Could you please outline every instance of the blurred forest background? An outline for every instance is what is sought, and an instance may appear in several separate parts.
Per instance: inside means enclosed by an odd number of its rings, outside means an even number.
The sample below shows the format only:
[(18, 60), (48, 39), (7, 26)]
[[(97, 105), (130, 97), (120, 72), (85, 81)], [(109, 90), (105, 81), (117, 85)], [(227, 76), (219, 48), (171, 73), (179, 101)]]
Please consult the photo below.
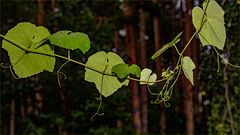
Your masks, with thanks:
[[(190, 135), (197, 134), (240, 134), (240, 70), (229, 67), (222, 60), (220, 72), (217, 72), (217, 60), (216, 55), (211, 47), (203, 47), (196, 36), (185, 54), (192, 57), (197, 67), (194, 71), (194, 87), (182, 76), (176, 85), (170, 102), (170, 107), (165, 107), (161, 104), (157, 105), (150, 104), (153, 97), (149, 95), (145, 87), (132, 82), (129, 87), (123, 87), (111, 96), (103, 100), (103, 105), (101, 111), (105, 114), (94, 121), (89, 120), (96, 111), (99, 103), (95, 98), (99, 96), (94, 84), (84, 81), (84, 68), (71, 63), (64, 67), (63, 71), (67, 76), (66, 80), (62, 79), (63, 87), (59, 88), (57, 81), (56, 73), (45, 72), (26, 79), (14, 79), (9, 70), (1, 68), (1, 134), (7, 135), (24, 134), (40, 135), (47, 134), (69, 135), (86, 134), (157, 134), (186, 134)], [(79, 51), (72, 51), (72, 58), (85, 62), (89, 56), (98, 51), (112, 51), (117, 53), (128, 63), (137, 63), (142, 68), (147, 67), (153, 69), (161, 78), (161, 71), (175, 65), (178, 56), (174, 50), (170, 49), (155, 61), (150, 61), (150, 56), (163, 45), (168, 42), (180, 32), (184, 31), (181, 43), (178, 47), (182, 48), (194, 32), (190, 13), (193, 6), (201, 6), (204, 0), (80, 0), (1, 0), (0, 6), (1, 12), (1, 34), (5, 34), (11, 28), (20, 22), (26, 21), (47, 27), (51, 33), (61, 30), (79, 31), (88, 34), (93, 48), (84, 55)], [(216, 0), (225, 9), (225, 24), (227, 32), (226, 45), (222, 55), (236, 65), (240, 63), (240, 0)], [(1, 63), (9, 63), (9, 59), (6, 51), (1, 48)], [(55, 48), (56, 53), (67, 55), (66, 50), (59, 48)], [(65, 61), (57, 59), (56, 70)], [(156, 91), (161, 85), (154, 87)]]

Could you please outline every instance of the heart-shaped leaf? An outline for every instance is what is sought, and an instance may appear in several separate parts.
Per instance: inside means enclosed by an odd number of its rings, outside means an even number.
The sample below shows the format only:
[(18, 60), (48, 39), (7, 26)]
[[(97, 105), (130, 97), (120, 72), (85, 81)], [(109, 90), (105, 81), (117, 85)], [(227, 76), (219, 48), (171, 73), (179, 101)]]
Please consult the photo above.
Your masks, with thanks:
[(185, 77), (190, 81), (192, 85), (194, 85), (193, 78), (193, 70), (195, 69), (195, 65), (193, 61), (192, 61), (190, 57), (186, 56), (182, 58), (182, 66)]
[[(155, 73), (151, 74), (152, 72), (152, 70), (147, 68), (144, 68), (141, 73), (140, 82), (141, 80), (140, 84), (146, 84), (153, 85), (154, 83), (152, 82), (156, 81), (157, 77), (157, 75)], [(148, 81), (153, 83), (151, 83), (143, 82), (144, 81)]]
[[(51, 72), (53, 71), (55, 63), (55, 57), (53, 57), (46, 55), (38, 54), (34, 53), (26, 52), (15, 45), (15, 44), (4, 39), (2, 42), (3, 48), (7, 50), (9, 55), (12, 66), (16, 74), (19, 78), (25, 78), (41, 72), (44, 70)], [(14, 27), (7, 32), (6, 37), (12, 40), (26, 48), (27, 48), (36, 52), (42, 53), (45, 54), (54, 54), (54, 52), (48, 44), (43, 44), (42, 46), (43, 41), (50, 36), (50, 35), (49, 31), (45, 28), (41, 26), (35, 26), (35, 25), (28, 22), (21, 22), (23, 23), (19, 23)]]
[(130, 74), (132, 74), (136, 76), (136, 77), (140, 77), (141, 69), (135, 64), (131, 64), (133, 65), (129, 66), (126, 64), (117, 64), (119, 65), (115, 65), (112, 69), (112, 72), (117, 74), (117, 76), (121, 79), (125, 78), (126, 77)]
[[(200, 7), (194, 7), (194, 9), (192, 11), (192, 20), (194, 25), (197, 30), (200, 30), (199, 35), (200, 40), (203, 45), (212, 45), (216, 47), (221, 50), (223, 50), (225, 44), (226, 36), (226, 32), (224, 24), (224, 12), (223, 10), (218, 4), (215, 0), (209, 0), (209, 2), (204, 1), (203, 8), (202, 10)], [(206, 9), (206, 13), (205, 14), (203, 9)]]
[(80, 49), (83, 53), (87, 52), (90, 48), (90, 41), (87, 34), (82, 33), (78, 32), (64, 31), (60, 31), (51, 35), (48, 39), (50, 40), (51, 44), (68, 49), (74, 50), (75, 49)]
[[(124, 65), (124, 62), (121, 57), (120, 57), (116, 54), (111, 52), (107, 53), (106, 53), (102, 51), (100, 52), (98, 52), (89, 57), (87, 61), (85, 71), (86, 69), (85, 76), (85, 80), (90, 82), (94, 82), (99, 92), (105, 97), (109, 96), (115, 92), (123, 85), (128, 85), (128, 80), (123, 81), (125, 82), (120, 82), (117, 77), (111, 75), (112, 67), (116, 66), (115, 65), (123, 63)], [(88, 68), (86, 67), (89, 67), (98, 71), (99, 71), (105, 74), (102, 74), (100, 73), (95, 71)]]

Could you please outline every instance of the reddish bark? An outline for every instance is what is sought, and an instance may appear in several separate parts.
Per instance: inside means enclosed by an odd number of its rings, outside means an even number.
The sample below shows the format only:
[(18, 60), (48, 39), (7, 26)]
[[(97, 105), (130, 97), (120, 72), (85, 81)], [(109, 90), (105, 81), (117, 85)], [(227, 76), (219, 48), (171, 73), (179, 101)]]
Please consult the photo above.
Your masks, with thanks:
[[(193, 87), (188, 79), (187, 80), (185, 76), (183, 76), (183, 80), (182, 87), (184, 91), (185, 95), (185, 102), (186, 124), (187, 134), (189, 135), (193, 135), (194, 133), (194, 120), (193, 103)], [(185, 7), (186, 8), (184, 14), (184, 45), (186, 45), (186, 44), (189, 40), (193, 34), (193, 28), (191, 15), (192, 3), (194, 1), (190, 0), (186, 0), (185, 3), (186, 4)], [(185, 55), (188, 56), (192, 57), (193, 55), (192, 51), (193, 49), (193, 41), (189, 46), (187, 50), (185, 51)]]
[[(161, 42), (160, 29), (160, 25), (159, 16), (158, 18), (157, 13), (154, 13), (153, 20), (154, 36), (154, 45), (155, 51), (158, 51), (161, 47)], [(160, 133), (163, 135), (165, 134), (166, 125), (166, 121), (164, 109), (163, 105), (161, 103), (160, 107), (161, 111), (160, 118)], [(158, 57), (156, 60), (156, 72), (158, 76), (159, 79), (161, 77), (162, 67), (161, 57)], [(159, 1), (156, 0), (152, 0), (153, 3), (155, 7), (157, 6), (157, 2)]]
[[(146, 42), (145, 38), (146, 34), (146, 22), (145, 11), (141, 8), (139, 9), (140, 21), (140, 65), (142, 69), (146, 67), (147, 67), (147, 61), (146, 46)], [(140, 91), (141, 97), (141, 111), (142, 129), (142, 133), (145, 134), (148, 132), (148, 94), (147, 89), (145, 85), (141, 85), (140, 87), (141, 93)]]
[(114, 40), (113, 38), (114, 42), (114, 52), (118, 54), (119, 54), (120, 50), (120, 39), (118, 31), (115, 31), (114, 34)]
[(45, 0), (39, 0), (37, 1), (38, 3), (37, 2), (38, 7), (37, 10), (38, 8), (37, 17), (37, 24), (40, 25), (44, 25), (45, 23), (45, 13), (44, 8), (45, 4)]
[[(133, 119), (133, 123), (136, 133), (137, 134), (141, 134), (141, 129), (142, 131), (141, 125), (140, 110), (140, 106), (139, 95), (138, 86), (137, 82), (130, 81), (130, 87), (132, 95), (132, 103)], [(127, 31), (126, 42), (128, 57), (128, 62), (129, 64), (133, 63), (137, 63), (137, 60), (136, 55), (137, 57), (136, 50), (135, 33), (133, 24), (130, 20), (129, 22), (127, 22), (125, 26)], [(127, 2), (125, 2), (124, 9), (124, 14), (126, 17), (131, 18), (133, 15), (133, 8), (130, 6), (129, 6)]]

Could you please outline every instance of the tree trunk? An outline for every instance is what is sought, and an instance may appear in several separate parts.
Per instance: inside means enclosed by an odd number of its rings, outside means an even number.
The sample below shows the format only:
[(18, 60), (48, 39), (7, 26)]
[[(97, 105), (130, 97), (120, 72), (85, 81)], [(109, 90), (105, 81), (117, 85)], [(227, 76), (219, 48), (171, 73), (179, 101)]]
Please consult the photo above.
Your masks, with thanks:
[[(126, 41), (128, 57), (128, 64), (137, 63), (137, 60), (136, 55), (137, 57), (136, 50), (135, 33), (133, 24), (131, 20), (131, 19), (133, 15), (133, 8), (129, 6), (127, 2), (125, 2), (124, 5), (124, 12), (125, 16), (130, 20), (127, 22), (126, 23), (126, 28), (127, 32)], [(140, 110), (140, 106), (139, 95), (138, 86), (137, 82), (130, 81), (130, 87), (132, 95), (132, 103), (133, 119), (133, 123), (136, 133), (137, 134), (141, 134), (141, 129), (142, 131), (141, 125)]]
[(114, 43), (113, 48), (114, 50), (113, 51), (118, 54), (120, 53), (120, 39), (118, 31), (116, 30), (114, 33), (114, 40), (113, 38), (114, 42), (113, 40)]
[[(185, 104), (186, 110), (185, 108), (186, 118), (186, 124), (187, 134), (189, 135), (193, 135), (194, 133), (194, 120), (193, 103), (193, 88), (189, 80), (184, 76), (183, 75), (183, 80), (182, 87), (184, 91), (185, 99)], [(184, 45), (186, 45), (186, 44), (189, 40), (193, 34), (193, 28), (191, 15), (192, 3), (194, 1), (190, 0), (186, 0), (185, 3), (185, 5), (182, 5), (185, 7), (184, 18)], [(191, 57), (191, 59), (193, 55), (192, 53), (193, 45), (193, 41), (189, 46), (187, 50), (185, 51), (185, 55)]]
[[(56, 16), (56, 0), (51, 0), (51, 12), (54, 17)], [(57, 21), (54, 21), (53, 24), (53, 32), (56, 32), (58, 30), (57, 25)]]
[(38, 1), (37, 5), (38, 5), (37, 20), (37, 24), (42, 26), (43, 25), (45, 24), (45, 11), (44, 10), (45, 0), (38, 0), (37, 3)]
[[(161, 38), (160, 33), (160, 23), (159, 19), (157, 15), (157, 12), (155, 11), (153, 18), (154, 37), (154, 44), (155, 52), (161, 48), (161, 44), (160, 42)], [(163, 135), (165, 135), (166, 123), (165, 111), (164, 110), (163, 104), (160, 104), (160, 111), (161, 109), (160, 114), (161, 112), (160, 117), (160, 133)], [(159, 79), (161, 77), (162, 67), (161, 57), (158, 57), (156, 60), (156, 72)], [(152, 0), (153, 4), (155, 9), (157, 9), (157, 2), (159, 1), (155, 0)]]
[[(146, 24), (145, 11), (141, 8), (139, 8), (140, 22), (140, 65), (142, 69), (146, 67), (147, 67), (147, 61), (146, 46), (146, 42), (145, 38), (146, 34)], [(148, 132), (148, 92), (146, 86), (147, 85), (141, 85), (140, 87), (141, 93), (140, 91), (141, 97), (141, 111), (142, 129), (142, 133), (145, 134)], [(143, 6), (143, 4), (141, 1), (141, 6)]]
[(10, 135), (15, 135), (15, 101), (13, 98), (11, 101), (11, 108), (10, 121)]

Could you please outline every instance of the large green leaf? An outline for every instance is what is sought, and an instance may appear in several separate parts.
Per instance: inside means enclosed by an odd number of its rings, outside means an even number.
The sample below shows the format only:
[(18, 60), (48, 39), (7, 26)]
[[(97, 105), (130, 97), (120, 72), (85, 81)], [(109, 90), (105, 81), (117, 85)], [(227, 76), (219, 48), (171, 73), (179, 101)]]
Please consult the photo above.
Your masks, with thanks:
[[(224, 12), (223, 10), (218, 4), (215, 0), (209, 0), (209, 3), (207, 3), (207, 1), (204, 2), (202, 10), (200, 7), (194, 7), (194, 9), (192, 11), (192, 20), (194, 25), (197, 30), (200, 30), (199, 35), (200, 40), (203, 45), (212, 45), (216, 47), (221, 50), (223, 50), (225, 44), (226, 36), (226, 32), (224, 24)], [(204, 11), (203, 9), (206, 9), (206, 13), (204, 15)], [(203, 17), (203, 21), (202, 19)], [(202, 29), (201, 27), (202, 25)]]
[(160, 56), (161, 54), (171, 47), (176, 44), (180, 41), (180, 37), (182, 34), (182, 32), (180, 33), (170, 42), (166, 44), (156, 52), (155, 53), (151, 58), (153, 60)]
[[(41, 72), (44, 70), (52, 72), (54, 68), (55, 62), (55, 57), (51, 57), (46, 55), (32, 53), (28, 53), (21, 49), (11, 42), (4, 39), (2, 42), (3, 48), (7, 50), (13, 68), (16, 74), (20, 78), (25, 78)], [(41, 45), (46, 38), (50, 35), (49, 31), (45, 28), (41, 26), (35, 26), (35, 25), (28, 22), (24, 22), (18, 24), (7, 32), (6, 37), (21, 45), (26, 48), (42, 53), (49, 54), (54, 54), (54, 52), (48, 44)]]
[(86, 72), (85, 73), (85, 80), (90, 82), (94, 82), (96, 86), (96, 87), (101, 94), (106, 97), (109, 96), (115, 92), (123, 85), (128, 85), (128, 82), (130, 81), (127, 80), (121, 83), (116, 76), (108, 76), (111, 75), (112, 67), (118, 64), (123, 63), (124, 65), (124, 62), (121, 57), (120, 57), (116, 54), (111, 52), (107, 53), (106, 53), (102, 51), (100, 52), (98, 52), (89, 57), (87, 62), (86, 65), (86, 66), (101, 72), (105, 74), (110, 74), (108, 75), (104, 75), (100, 73), (95, 71), (88, 68), (85, 68)]
[(126, 77), (130, 74), (132, 74), (136, 76), (136, 77), (140, 77), (141, 70), (140, 67), (135, 64), (133, 64), (130, 66), (129, 66), (126, 64), (120, 63), (122, 64), (118, 64), (113, 67), (112, 70), (113, 73), (116, 73), (119, 78), (122, 79)]
[(195, 69), (195, 65), (193, 61), (192, 61), (190, 57), (186, 56), (182, 58), (182, 66), (185, 77), (193, 84), (191, 85), (194, 85), (193, 78), (193, 70)]
[(87, 34), (82, 33), (78, 32), (64, 31), (60, 31), (53, 34), (49, 37), (50, 43), (67, 49), (72, 49), (72, 50), (76, 49), (80, 49), (83, 53), (87, 52), (90, 48), (90, 41)]
[[(157, 77), (157, 75), (155, 73), (151, 74), (152, 72), (152, 70), (147, 68), (144, 68), (141, 73), (140, 82), (141, 80), (140, 84), (146, 84), (153, 85), (154, 83), (152, 82), (156, 81)], [(150, 83), (144, 82), (144, 81), (148, 81), (152, 83)]]

